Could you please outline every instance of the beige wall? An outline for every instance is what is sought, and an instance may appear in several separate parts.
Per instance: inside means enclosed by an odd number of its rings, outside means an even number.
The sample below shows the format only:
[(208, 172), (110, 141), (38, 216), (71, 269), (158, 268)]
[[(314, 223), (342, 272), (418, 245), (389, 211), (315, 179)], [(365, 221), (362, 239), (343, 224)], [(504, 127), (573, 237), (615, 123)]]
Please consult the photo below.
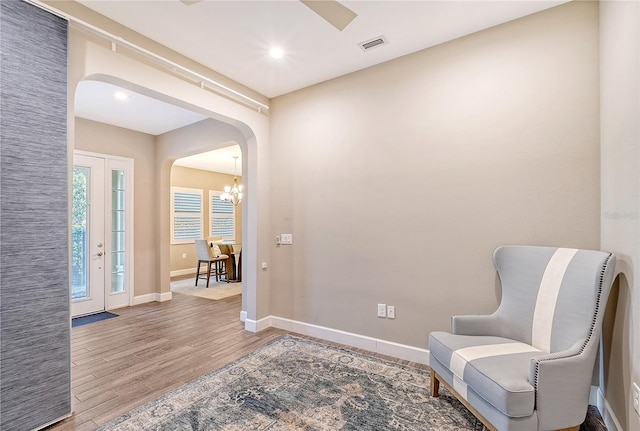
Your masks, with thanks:
[(156, 239), (157, 219), (155, 212), (156, 205), (155, 178), (156, 173), (155, 160), (155, 137), (150, 135), (97, 122), (75, 117), (75, 149), (130, 158), (134, 159), (134, 222), (135, 226), (134, 237), (134, 295), (138, 296), (156, 292), (157, 288), (157, 268), (156, 263), (157, 243)]
[(628, 2), (604, 1), (600, 3), (601, 129), (602, 177), (601, 248), (617, 253), (619, 276), (615, 283), (608, 309), (604, 337), (605, 358), (604, 377), (604, 394), (621, 428), (627, 431), (640, 431), (640, 417), (632, 410), (631, 381), (640, 384), (640, 281), (636, 274), (640, 274), (640, 51), (640, 2)]
[[(171, 170), (171, 186), (199, 189), (203, 190), (205, 215), (204, 225), (205, 237), (209, 236), (210, 229), (209, 206), (209, 191), (223, 191), (225, 185), (231, 185), (235, 176), (226, 174), (178, 166), (174, 165)], [(188, 244), (171, 244), (171, 255), (170, 259), (171, 267), (171, 271), (175, 271), (189, 269), (195, 269), (197, 262), (197, 258), (194, 243)], [(241, 244), (242, 242), (242, 205), (236, 206), (235, 223), (236, 235), (235, 242)], [(239, 184), (242, 182), (242, 178), (238, 177)], [(183, 259), (183, 253), (187, 255)]]
[[(599, 248), (598, 3), (575, 2), (274, 99), (271, 119), (272, 235), (293, 232), (295, 245), (272, 248), (271, 312), (275, 315), (426, 349), (428, 332), (448, 329), (451, 314), (492, 312), (498, 303), (499, 291), (490, 255), (501, 244), (538, 244), (588, 248)], [(396, 305), (396, 320), (376, 318), (376, 303)]]

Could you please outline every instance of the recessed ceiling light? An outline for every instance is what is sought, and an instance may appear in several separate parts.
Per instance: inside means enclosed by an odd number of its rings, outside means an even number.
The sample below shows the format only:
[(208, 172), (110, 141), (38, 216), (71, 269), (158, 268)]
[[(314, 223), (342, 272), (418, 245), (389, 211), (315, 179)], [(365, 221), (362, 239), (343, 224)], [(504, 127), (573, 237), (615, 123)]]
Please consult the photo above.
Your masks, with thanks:
[(122, 91), (116, 91), (114, 94), (114, 98), (119, 101), (127, 101), (131, 98), (130, 97), (126, 92)]
[(272, 58), (279, 59), (283, 57), (284, 53), (283, 49), (278, 47), (274, 47), (270, 49), (269, 53)]

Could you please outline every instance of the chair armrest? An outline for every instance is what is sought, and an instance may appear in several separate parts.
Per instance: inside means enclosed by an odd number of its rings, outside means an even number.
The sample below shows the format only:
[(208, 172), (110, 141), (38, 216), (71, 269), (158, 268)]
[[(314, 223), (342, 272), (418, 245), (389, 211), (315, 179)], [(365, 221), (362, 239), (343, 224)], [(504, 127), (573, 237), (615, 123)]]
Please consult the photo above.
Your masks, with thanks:
[(462, 315), (460, 316), (452, 316), (451, 325), (452, 333), (458, 335), (471, 335), (475, 336), (490, 335), (499, 335), (500, 333), (498, 324), (498, 320), (495, 315)]
[(530, 383), (534, 386), (536, 395), (536, 409), (539, 421), (539, 429), (560, 429), (569, 428), (581, 424), (584, 420), (588, 405), (595, 355), (594, 344), (597, 348), (597, 343), (590, 343), (583, 349), (585, 339), (581, 339), (570, 348), (566, 350), (531, 359), (529, 374)]

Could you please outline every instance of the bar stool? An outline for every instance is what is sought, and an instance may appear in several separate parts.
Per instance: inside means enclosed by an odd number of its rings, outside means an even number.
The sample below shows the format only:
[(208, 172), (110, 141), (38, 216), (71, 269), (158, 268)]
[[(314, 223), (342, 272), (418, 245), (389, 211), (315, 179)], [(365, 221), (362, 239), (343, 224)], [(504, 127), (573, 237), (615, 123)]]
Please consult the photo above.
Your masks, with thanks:
[[(198, 279), (205, 278), (207, 279), (206, 287), (209, 288), (210, 278), (213, 274), (217, 283), (222, 276), (227, 276), (226, 260), (230, 257), (228, 255), (212, 256), (210, 250), (207, 240), (195, 240), (196, 251), (198, 259), (197, 270), (195, 282), (196, 287), (198, 284)], [(201, 276), (200, 271), (202, 262), (207, 264), (207, 272)]]

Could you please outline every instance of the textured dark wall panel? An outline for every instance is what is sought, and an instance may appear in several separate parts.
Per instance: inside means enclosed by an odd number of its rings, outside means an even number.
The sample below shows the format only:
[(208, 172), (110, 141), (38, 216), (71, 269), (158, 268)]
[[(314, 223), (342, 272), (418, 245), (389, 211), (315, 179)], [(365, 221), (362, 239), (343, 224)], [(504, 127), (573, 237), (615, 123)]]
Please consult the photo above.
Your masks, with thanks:
[(67, 119), (67, 22), (32, 5), (16, 0), (1, 0), (0, 5), (0, 252), (0, 430), (32, 430), (70, 413), (70, 341), (68, 251), (68, 212)]

